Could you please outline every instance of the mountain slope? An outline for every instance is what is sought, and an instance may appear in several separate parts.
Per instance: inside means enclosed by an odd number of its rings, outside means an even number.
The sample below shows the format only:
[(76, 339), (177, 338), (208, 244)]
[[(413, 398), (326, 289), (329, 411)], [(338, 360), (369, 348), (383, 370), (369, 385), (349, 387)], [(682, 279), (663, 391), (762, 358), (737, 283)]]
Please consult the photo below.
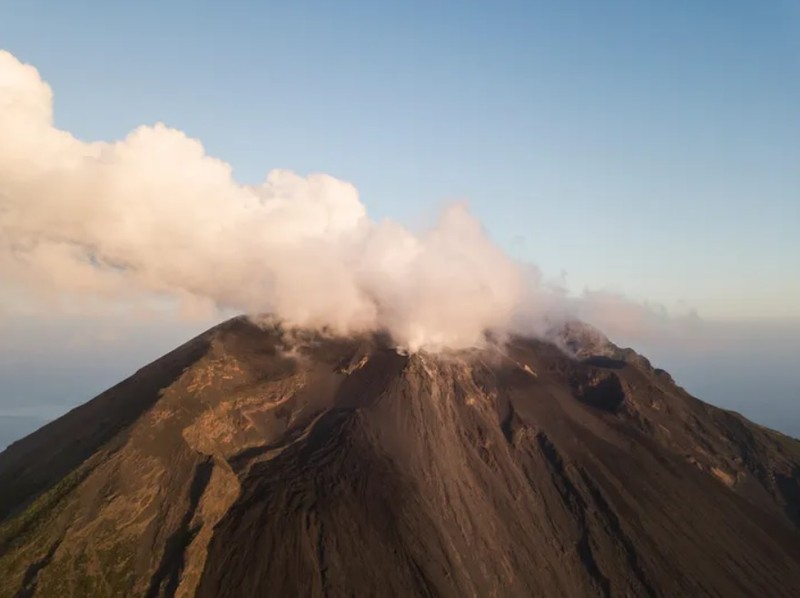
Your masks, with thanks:
[(550, 596), (799, 595), (800, 587), (800, 443), (694, 399), (633, 351), (619, 349), (586, 327), (569, 325), (553, 343), (520, 338), (500, 347), (450, 353), (400, 355), (380, 335), (347, 339), (291, 334), (236, 318), (200, 336), (93, 400), (0, 453), (0, 595), (175, 595), (224, 596), (295, 595)]

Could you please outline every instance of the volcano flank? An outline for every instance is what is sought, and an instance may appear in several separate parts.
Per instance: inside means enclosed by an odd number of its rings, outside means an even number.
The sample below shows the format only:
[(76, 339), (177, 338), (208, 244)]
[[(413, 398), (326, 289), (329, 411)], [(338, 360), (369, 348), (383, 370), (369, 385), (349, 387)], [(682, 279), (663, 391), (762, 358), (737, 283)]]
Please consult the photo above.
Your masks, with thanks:
[(0, 596), (686, 596), (800, 596), (800, 442), (694, 398), (634, 351), (617, 347), (587, 327), (572, 323), (547, 340), (517, 337), (502, 344), (451, 352), (399, 353), (385, 336), (329, 337), (236, 318), (211, 329), (0, 453)]

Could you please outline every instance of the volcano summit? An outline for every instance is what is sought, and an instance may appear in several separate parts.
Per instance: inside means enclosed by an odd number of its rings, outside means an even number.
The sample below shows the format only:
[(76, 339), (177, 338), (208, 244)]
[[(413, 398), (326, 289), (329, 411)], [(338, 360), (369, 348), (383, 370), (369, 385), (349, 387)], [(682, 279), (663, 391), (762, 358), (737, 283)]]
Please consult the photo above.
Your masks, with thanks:
[(516, 337), (504, 344), (448, 353), (399, 353), (384, 336), (326, 337), (237, 318), (211, 329), (92, 400), (9, 447), (0, 458), (0, 596), (682, 596), (800, 596), (800, 442), (695, 399), (634, 351), (617, 347), (587, 327), (573, 323), (548, 340)]

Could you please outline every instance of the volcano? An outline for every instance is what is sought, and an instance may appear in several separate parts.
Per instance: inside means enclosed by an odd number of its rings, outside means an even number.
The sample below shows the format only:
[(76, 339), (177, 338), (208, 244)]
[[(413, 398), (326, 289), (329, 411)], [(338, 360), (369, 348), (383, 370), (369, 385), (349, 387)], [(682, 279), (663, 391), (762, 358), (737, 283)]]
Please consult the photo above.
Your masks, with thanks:
[(0, 457), (0, 596), (691, 596), (800, 596), (800, 442), (694, 398), (634, 350), (618, 348), (591, 328), (573, 322), (545, 340), (520, 337), (470, 350), (403, 354), (382, 334), (334, 337), (236, 318), (207, 331), (85, 404), (8, 447)]

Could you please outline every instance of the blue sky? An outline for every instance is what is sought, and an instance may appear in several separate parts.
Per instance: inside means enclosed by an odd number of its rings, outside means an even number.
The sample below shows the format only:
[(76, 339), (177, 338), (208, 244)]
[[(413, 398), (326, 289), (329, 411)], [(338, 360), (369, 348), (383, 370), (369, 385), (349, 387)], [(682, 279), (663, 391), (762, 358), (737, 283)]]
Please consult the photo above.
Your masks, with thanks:
[(162, 121), (202, 140), (208, 152), (231, 163), (240, 182), (259, 182), (272, 167), (326, 172), (356, 183), (373, 218), (390, 217), (418, 227), (428, 222), (444, 200), (466, 198), (494, 238), (513, 255), (537, 263), (551, 277), (563, 274), (570, 289), (605, 288), (677, 309), (690, 308), (711, 319), (800, 318), (800, 12), (794, 2), (497, 2), (373, 2), (82, 2), (5, 2), (0, 9), (0, 45), (38, 68), (55, 90), (56, 124), (87, 140), (120, 138), (137, 125)]
[[(653, 346), (645, 352), (705, 399), (736, 408), (761, 421), (800, 434), (800, 411), (787, 374), (800, 368), (800, 182), (800, 4), (791, 0), (763, 2), (716, 1), (414, 2), (47, 2), (29, 0), (0, 2), (0, 47), (36, 66), (54, 91), (56, 124), (85, 140), (118, 140), (136, 126), (162, 121), (202, 140), (208, 153), (230, 162), (240, 183), (259, 183), (271, 168), (328, 173), (355, 183), (373, 219), (392, 218), (415, 228), (429, 224), (444, 201), (466, 198), (493, 238), (515, 257), (538, 264), (549, 277), (562, 278), (571, 290), (604, 289), (667, 307), (670, 311), (696, 310), (704, 320), (730, 323), (728, 350), (713, 354)], [(0, 347), (7, 367), (0, 369), (11, 407), (29, 401), (56, 404), (56, 412), (80, 402), (197, 331), (181, 325), (158, 333), (157, 343), (143, 333), (101, 357), (83, 349), (66, 366), (46, 373), (30, 364), (60, 359), (59, 344), (75, 332), (45, 331), (40, 321), (41, 345)], [(49, 383), (28, 387), (32, 375)], [(762, 382), (749, 375), (757, 363)]]

